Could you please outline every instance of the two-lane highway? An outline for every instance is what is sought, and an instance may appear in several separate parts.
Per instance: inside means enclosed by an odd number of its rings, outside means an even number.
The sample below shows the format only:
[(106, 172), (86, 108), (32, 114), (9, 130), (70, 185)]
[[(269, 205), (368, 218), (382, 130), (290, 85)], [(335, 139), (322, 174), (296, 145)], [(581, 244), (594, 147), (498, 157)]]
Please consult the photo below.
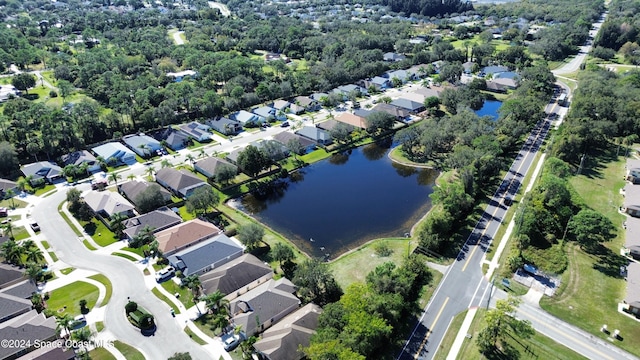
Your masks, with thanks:
[[(490, 286), (489, 282), (485, 279), (480, 266), (484, 255), (500, 226), (513, 198), (519, 189), (522, 181), (534, 162), (536, 155), (548, 133), (552, 121), (548, 117), (538, 123), (523, 145), (498, 189), (494, 194), (480, 219), (466, 241), (455, 262), (449, 268), (398, 358), (399, 360), (422, 359), (429, 359), (433, 357), (439, 346), (454, 316), (472, 306), (480, 306)], [(555, 113), (557, 105), (553, 105), (549, 113)]]

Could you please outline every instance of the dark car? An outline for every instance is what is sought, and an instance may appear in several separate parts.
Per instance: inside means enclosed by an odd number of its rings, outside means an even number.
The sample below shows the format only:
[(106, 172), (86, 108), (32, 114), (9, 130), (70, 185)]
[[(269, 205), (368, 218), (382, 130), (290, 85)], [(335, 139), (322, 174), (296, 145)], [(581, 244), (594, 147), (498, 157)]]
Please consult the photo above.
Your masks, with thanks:
[(287, 121), (283, 121), (285, 122), (282, 122), (280, 126), (284, 128), (285, 127), (289, 127), (290, 125), (291, 124)]
[(40, 229), (39, 225), (35, 222), (34, 222), (30, 224), (30, 226), (34, 232), (39, 232), (40, 230)]

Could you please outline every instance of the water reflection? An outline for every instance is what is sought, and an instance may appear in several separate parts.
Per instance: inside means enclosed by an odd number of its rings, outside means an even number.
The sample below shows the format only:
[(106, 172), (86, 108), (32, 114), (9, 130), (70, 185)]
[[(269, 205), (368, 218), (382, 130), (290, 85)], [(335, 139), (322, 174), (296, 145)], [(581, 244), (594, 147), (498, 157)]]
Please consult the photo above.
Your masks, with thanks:
[(349, 151), (334, 154), (329, 158), (329, 162), (334, 165), (342, 165), (346, 164), (349, 159), (349, 155), (351, 154), (351, 150), (347, 150)]

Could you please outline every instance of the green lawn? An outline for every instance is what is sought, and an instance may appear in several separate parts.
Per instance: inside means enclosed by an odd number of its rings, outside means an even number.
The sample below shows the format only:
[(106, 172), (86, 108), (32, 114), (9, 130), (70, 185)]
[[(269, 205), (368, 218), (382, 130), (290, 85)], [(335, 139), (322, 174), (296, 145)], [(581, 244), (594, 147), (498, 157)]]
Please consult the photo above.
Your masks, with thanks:
[[(417, 242), (410, 243), (410, 239), (402, 238), (393, 238), (389, 239), (381, 239), (370, 242), (355, 250), (340, 257), (328, 264), (333, 273), (336, 280), (343, 289), (354, 282), (364, 282), (367, 274), (379, 265), (390, 261), (396, 264), (400, 264), (410, 250), (416, 248)], [(377, 255), (375, 250), (377, 245), (385, 243), (393, 252), (390, 257), (381, 257)]]
[(56, 190), (55, 185), (48, 184), (44, 186), (36, 188), (34, 194), (36, 196), (40, 196), (52, 190)]
[(42, 246), (46, 249), (49, 249), (50, 247), (49, 243), (48, 242), (43, 240), (44, 241), (41, 241)]
[(304, 155), (300, 156), (299, 155), (299, 159), (307, 163), (311, 164), (330, 157), (331, 155), (332, 154), (327, 152), (323, 149), (321, 148), (314, 151)]
[(121, 257), (128, 260), (135, 262), (138, 261), (137, 259), (130, 255), (126, 254), (122, 252), (112, 252), (111, 255)]
[(97, 332), (101, 332), (104, 328), (104, 322), (102, 321), (98, 321), (95, 323)]
[(0, 200), (0, 207), (4, 207), (12, 209), (24, 208), (27, 204), (27, 203), (23, 201), (18, 199), (17, 197), (12, 197), (14, 198)]
[(185, 331), (190, 338), (198, 344), (201, 345), (205, 345), (208, 343), (202, 339), (195, 334), (190, 328), (186, 327), (185, 330)]
[[(61, 216), (72, 230), (74, 231), (77, 236), (82, 236), (82, 234), (76, 227), (70, 219), (65, 212), (61, 211), (61, 208), (63, 203), (61, 203), (58, 209)], [(90, 250), (94, 250), (96, 249), (92, 249)]]
[(434, 360), (445, 360), (447, 357), (452, 346), (465, 318), (467, 314), (468, 310), (465, 310), (455, 316), (450, 324), (444, 337), (434, 357)]
[(122, 252), (129, 252), (137, 255), (143, 257), (145, 257), (143, 248), (137, 248), (125, 247), (120, 250)]
[(48, 252), (53, 261), (54, 262), (58, 261), (58, 258), (54, 252)]
[(91, 360), (116, 360), (116, 357), (109, 352), (109, 351), (102, 347), (98, 347), (90, 351), (89, 354)]
[(83, 242), (83, 243), (88, 250), (92, 251), (97, 250), (88, 240), (84, 239)]
[(129, 345), (118, 340), (114, 340), (114, 346), (118, 349), (127, 360), (146, 360), (142, 353), (132, 346)]
[(98, 245), (103, 247), (111, 244), (119, 240), (113, 232), (107, 228), (105, 224), (101, 221), (95, 218), (88, 222), (84, 221), (78, 221), (83, 227), (86, 233), (93, 238), (93, 239)]
[(73, 316), (80, 315), (80, 311), (79, 300), (84, 299), (87, 301), (87, 308), (92, 309), (95, 305), (99, 295), (99, 289), (93, 285), (82, 281), (78, 281), (73, 283), (52, 291), (49, 300), (47, 300), (47, 307), (55, 312), (56, 315), (60, 315), (69, 314)]
[(194, 306), (192, 291), (185, 287), (183, 287), (177, 284), (172, 280), (167, 281), (163, 282), (162, 281), (161, 286), (171, 294), (179, 294), (178, 300), (187, 308)]
[(619, 254), (620, 249), (624, 244), (625, 235), (621, 225), (625, 218), (616, 211), (623, 202), (619, 190), (624, 184), (623, 180), (625, 161), (622, 157), (615, 159), (615, 147), (612, 154), (599, 154), (599, 158), (590, 157), (582, 174), (571, 178), (569, 181), (586, 205), (602, 213), (612, 221), (618, 230), (616, 237), (606, 245), (599, 254), (588, 254), (572, 244), (566, 247), (568, 253), (569, 267), (562, 277), (562, 285), (554, 298), (542, 298), (541, 305), (546, 311), (589, 332), (595, 336), (606, 339), (606, 335), (599, 331), (600, 327), (606, 323), (610, 329), (619, 329), (624, 340), (615, 344), (639, 357), (640, 349), (636, 344), (640, 341), (640, 327), (637, 321), (631, 319), (617, 312), (617, 304), (625, 298), (626, 290), (626, 281), (619, 276), (619, 265), (626, 262)]
[(221, 333), (220, 329), (214, 328), (213, 321), (214, 316), (211, 314), (204, 314), (194, 321), (194, 324), (204, 333), (213, 339)]
[(152, 288), (152, 293), (161, 300), (166, 303), (173, 309), (175, 314), (179, 314), (180, 312), (179, 308), (166, 296), (156, 288)]
[(90, 276), (89, 278), (97, 281), (101, 283), (105, 286), (106, 290), (105, 291), (105, 296), (100, 306), (103, 306), (108, 303), (112, 294), (112, 285), (108, 278), (104, 275), (102, 274), (98, 274), (96, 275)]
[(12, 233), (16, 241), (18, 241), (26, 239), (30, 237), (29, 233), (28, 232), (24, 226), (19, 226), (17, 227), (13, 227), (12, 229)]
[(60, 270), (62, 274), (67, 275), (73, 271), (75, 270), (75, 268), (69, 267), (67, 268), (65, 268)]

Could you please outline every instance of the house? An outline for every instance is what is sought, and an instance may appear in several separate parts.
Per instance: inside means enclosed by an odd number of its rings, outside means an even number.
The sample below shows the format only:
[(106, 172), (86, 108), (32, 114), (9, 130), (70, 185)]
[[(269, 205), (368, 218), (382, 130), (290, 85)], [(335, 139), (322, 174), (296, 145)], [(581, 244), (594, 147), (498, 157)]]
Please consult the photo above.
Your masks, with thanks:
[(115, 214), (120, 214), (128, 218), (134, 216), (134, 209), (135, 207), (120, 194), (115, 192), (107, 191), (100, 192), (96, 191), (88, 191), (83, 197), (85, 202), (93, 211), (95, 213), (105, 218), (109, 218)]
[(421, 87), (423, 86), (416, 88), (413, 92), (417, 94), (422, 95), (425, 99), (431, 97), (437, 97), (439, 98), (443, 88), (437, 87)]
[(43, 314), (39, 314), (35, 309), (0, 323), (0, 338), (12, 344), (28, 344), (31, 346), (4, 346), (0, 347), (0, 359), (15, 359), (36, 349), (38, 344), (48, 344), (57, 338), (56, 323), (56, 317), (52, 316), (48, 318)]
[(61, 159), (63, 166), (71, 165), (80, 166), (87, 166), (87, 173), (93, 173), (101, 171), (101, 165), (97, 160), (89, 151), (85, 150), (80, 151), (76, 151), (68, 154), (62, 155)]
[(351, 84), (347, 84), (349, 85), (343, 85), (338, 87), (333, 90), (334, 93), (342, 94), (344, 98), (348, 98), (351, 94), (355, 94), (357, 98), (358, 97), (362, 96), (367, 94), (367, 90), (357, 85)]
[(399, 108), (404, 109), (413, 114), (415, 114), (424, 111), (425, 109), (424, 103), (422, 103), (403, 98), (399, 98), (394, 100), (389, 104), (391, 105)]
[(464, 73), (466, 74), (470, 74), (472, 73), (474, 68), (476, 65), (476, 63), (472, 61), (468, 61), (462, 64)]
[(627, 292), (625, 300), (628, 305), (628, 311), (636, 316), (640, 316), (640, 263), (633, 261), (627, 265), (626, 277), (627, 285)]
[(300, 300), (294, 295), (295, 287), (293, 283), (284, 277), (276, 281), (272, 279), (265, 283), (242, 295), (231, 301), (229, 305), (232, 321), (236, 327), (241, 327), (242, 332), (247, 336), (252, 336), (265, 330), (273, 324), (298, 308), (300, 304)]
[(397, 79), (401, 81), (402, 83), (406, 83), (408, 81), (413, 80), (412, 74), (405, 70), (397, 70), (393, 71), (390, 71), (384, 74), (384, 77), (389, 78), (393, 84), (393, 79)]
[(489, 76), (489, 75), (493, 76), (493, 74), (510, 71), (507, 67), (503, 66), (487, 66), (483, 68), (482, 68), (480, 72), (480, 76)]
[(410, 117), (410, 112), (405, 109), (394, 106), (389, 104), (380, 103), (373, 107), (371, 111), (385, 112), (397, 118), (398, 120), (403, 121)]
[(415, 65), (406, 70), (412, 75), (412, 78), (417, 79), (422, 79), (428, 77), (429, 73), (429, 66), (426, 64), (418, 64), (420, 65)]
[(217, 117), (217, 118), (205, 120), (206, 124), (210, 126), (213, 130), (217, 131), (222, 134), (227, 135), (231, 135), (239, 133), (242, 129), (242, 124), (238, 121), (230, 119), (226, 117)]
[(32, 185), (45, 182), (50, 183), (63, 179), (63, 169), (56, 164), (52, 162), (48, 161), (42, 161), (23, 165), (20, 169), (25, 177), (31, 177), (30, 181)]
[(65, 347), (65, 341), (61, 339), (55, 340), (43, 347), (37, 348), (30, 352), (16, 359), (17, 360), (76, 360), (76, 355), (73, 349)]
[(392, 87), (391, 81), (388, 79), (383, 77), (377, 76), (376, 76), (369, 81), (369, 86), (373, 86), (378, 90), (382, 90), (387, 89)]
[(97, 155), (95, 156), (100, 157), (108, 163), (121, 164), (131, 165), (136, 163), (136, 157), (134, 153), (121, 143), (117, 142), (111, 142), (92, 148), (92, 151)]
[(200, 160), (194, 163), (194, 169), (208, 178), (213, 178), (216, 174), (216, 170), (221, 167), (225, 167), (226, 166), (231, 167), (237, 172), (237, 167), (234, 165), (223, 159), (215, 157), (209, 157), (202, 160)]
[(195, 275), (201, 275), (226, 263), (241, 256), (245, 249), (222, 233), (213, 238), (203, 241), (167, 257), (170, 264), (177, 270), (181, 271), (184, 276)]
[(315, 93), (310, 95), (309, 98), (318, 102), (319, 102), (324, 98), (330, 96), (326, 93), (321, 92), (319, 93)]
[(285, 100), (279, 99), (281, 100), (275, 100), (272, 105), (273, 108), (277, 110), (275, 111), (281, 111), (284, 113), (288, 112), (291, 105), (291, 103)]
[(137, 207), (138, 198), (142, 192), (151, 186), (156, 186), (159, 188), (165, 203), (169, 203), (171, 200), (171, 193), (165, 189), (156, 184), (151, 183), (144, 181), (133, 180), (118, 185), (118, 191), (128, 199), (132, 203)]
[(17, 96), (21, 95), (21, 91), (20, 91), (12, 85), (0, 85), (0, 103), (4, 102), (13, 97), (17, 97)]
[(23, 271), (17, 267), (4, 263), (0, 263), (0, 289), (4, 289), (10, 287), (19, 283), (24, 280)]
[(220, 266), (207, 273), (200, 276), (201, 285), (205, 294), (209, 294), (218, 291), (226, 295), (225, 298), (230, 301), (269, 280), (273, 277), (273, 271), (270, 266), (251, 254), (245, 254)]
[(0, 322), (4, 322), (10, 319), (17, 317), (30, 311), (33, 305), (29, 299), (22, 297), (8, 294), (3, 291), (0, 295), (0, 309), (3, 309), (0, 313)]
[(355, 128), (363, 129), (367, 128), (366, 118), (353, 114), (346, 112), (344, 112), (335, 117), (335, 121), (349, 125)]
[(330, 133), (324, 130), (311, 126), (305, 126), (294, 133), (311, 140), (319, 144), (323, 145), (327, 145), (332, 143), (332, 139)]
[(287, 147), (291, 141), (298, 141), (303, 149), (302, 153), (298, 154), (299, 155), (315, 150), (316, 144), (314, 141), (293, 133), (284, 131), (273, 136), (273, 140)]
[[(327, 131), (331, 132), (340, 122), (334, 119), (329, 119), (327, 120), (326, 120), (316, 124), (316, 127), (321, 129)], [(349, 126), (349, 131), (353, 131), (353, 127)]]
[(267, 106), (263, 106), (252, 110), (253, 113), (256, 114), (270, 122), (276, 120), (283, 121), (287, 119), (286, 115), (282, 112), (278, 113), (278, 111), (274, 108)]
[[(311, 97), (303, 96), (297, 96), (294, 100), (291, 106), (291, 111), (297, 114), (304, 112), (313, 112), (321, 109), (321, 104), (320, 106), (319, 100), (313, 99)], [(301, 107), (303, 111), (299, 111)]]
[(165, 144), (166, 146), (175, 151), (182, 149), (186, 147), (189, 141), (189, 136), (185, 134), (170, 127), (156, 134), (155, 138)]
[(128, 135), (123, 137), (123, 142), (132, 150), (138, 155), (144, 158), (147, 158), (156, 155), (158, 151), (162, 150), (162, 145), (158, 141), (151, 137), (145, 134), (141, 133), (136, 135)]
[(209, 125), (202, 124), (196, 121), (189, 122), (191, 123), (183, 124), (178, 126), (179, 131), (191, 138), (199, 142), (207, 142), (212, 140), (210, 132), (209, 134), (210, 129), (211, 129)]
[(241, 110), (230, 116), (231, 118), (237, 121), (244, 126), (257, 126), (266, 121), (267, 120), (263, 117), (254, 113), (251, 113), (244, 110)]
[(182, 197), (189, 197), (194, 190), (203, 186), (210, 186), (206, 182), (189, 172), (182, 170), (178, 170), (168, 167), (158, 170), (155, 176), (157, 182), (168, 190), (172, 192), (177, 196)]
[(289, 148), (285, 145), (275, 140), (264, 139), (249, 143), (258, 149), (263, 151), (263, 152), (271, 161), (276, 162), (284, 159), (289, 156), (290, 152)]
[(222, 231), (214, 225), (199, 219), (194, 219), (160, 231), (155, 234), (159, 249), (166, 257), (182, 250), (206, 240), (210, 239), (222, 233)]
[(13, 192), (14, 195), (18, 193), (19, 191), (16, 182), (6, 179), (0, 179), (0, 199), (4, 199), (9, 191)]
[(182, 221), (181, 217), (167, 207), (162, 207), (158, 209), (145, 214), (141, 215), (125, 220), (124, 223), (125, 228), (124, 233), (129, 241), (131, 240), (137, 235), (146, 227), (153, 229), (153, 234), (181, 223)]
[(491, 80), (487, 80), (486, 83), (486, 90), (489, 91), (499, 93), (503, 93), (507, 91), (507, 86), (498, 83)]
[(174, 79), (174, 82), (180, 82), (186, 77), (195, 77), (197, 73), (195, 72), (197, 71), (189, 70), (183, 70), (185, 71), (175, 72), (169, 72), (165, 75)]
[(519, 84), (517, 79), (507, 78), (494, 78), (486, 82), (488, 87), (490, 82), (494, 84), (498, 87), (502, 87), (508, 89), (515, 89), (517, 88)]
[(406, 59), (406, 57), (405, 55), (392, 52), (388, 52), (388, 53), (383, 54), (383, 61), (392, 62), (397, 62), (402, 61)]
[(322, 308), (315, 304), (310, 303), (288, 315), (263, 333), (262, 338), (254, 344), (254, 348), (268, 360), (299, 360), (305, 358), (305, 354), (300, 349), (309, 346), (311, 338), (318, 326), (318, 321), (319, 317), (322, 312)]

